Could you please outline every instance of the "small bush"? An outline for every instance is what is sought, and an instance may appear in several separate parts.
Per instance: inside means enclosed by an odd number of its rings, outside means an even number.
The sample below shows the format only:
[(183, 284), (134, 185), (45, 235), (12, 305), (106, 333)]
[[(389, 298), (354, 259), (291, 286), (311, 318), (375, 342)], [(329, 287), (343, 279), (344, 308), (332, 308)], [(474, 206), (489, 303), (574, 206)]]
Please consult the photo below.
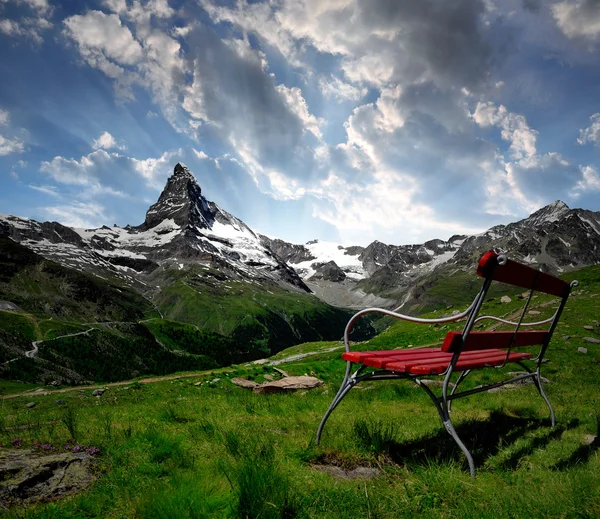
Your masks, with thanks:
[(358, 419), (353, 425), (353, 436), (358, 445), (364, 449), (378, 453), (389, 453), (391, 446), (395, 443), (396, 429), (396, 425), (391, 422), (386, 423), (379, 419), (375, 420)]
[(79, 424), (78, 421), (78, 416), (75, 412), (71, 406), (65, 406), (62, 411), (61, 418), (61, 422), (65, 425), (68, 430), (72, 440), (75, 442), (77, 441)]
[(291, 518), (297, 517), (298, 503), (291, 490), (289, 478), (281, 468), (276, 458), (272, 441), (268, 439), (260, 439), (254, 436), (245, 438), (235, 432), (229, 432), (224, 435), (224, 440), (227, 450), (235, 460), (222, 467), (225, 474), (236, 494), (236, 505), (235, 509), (236, 517), (241, 519), (254, 518), (268, 519)]

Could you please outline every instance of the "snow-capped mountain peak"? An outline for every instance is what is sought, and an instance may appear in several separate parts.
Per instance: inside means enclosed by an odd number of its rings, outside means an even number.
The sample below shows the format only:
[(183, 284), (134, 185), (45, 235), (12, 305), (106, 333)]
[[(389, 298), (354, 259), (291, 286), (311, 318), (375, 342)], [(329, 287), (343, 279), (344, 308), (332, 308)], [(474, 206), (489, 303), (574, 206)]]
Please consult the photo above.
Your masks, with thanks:
[(569, 207), (564, 202), (557, 200), (536, 211), (529, 216), (526, 221), (534, 225), (539, 225), (550, 222), (556, 222), (570, 211)]

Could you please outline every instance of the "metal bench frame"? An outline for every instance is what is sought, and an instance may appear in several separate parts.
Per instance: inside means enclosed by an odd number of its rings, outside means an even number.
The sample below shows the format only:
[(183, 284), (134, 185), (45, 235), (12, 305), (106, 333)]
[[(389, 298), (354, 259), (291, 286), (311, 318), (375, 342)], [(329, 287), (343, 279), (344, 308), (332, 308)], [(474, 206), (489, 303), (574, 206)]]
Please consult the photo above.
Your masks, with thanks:
[[(450, 416), (452, 401), (464, 397), (530, 378), (550, 410), (552, 428), (556, 423), (554, 410), (542, 387), (540, 369), (547, 348), (572, 288), (577, 286), (578, 282), (567, 283), (529, 267), (510, 260), (504, 255), (488, 252), (481, 258), (477, 272), (484, 280), (483, 286), (470, 306), (463, 312), (452, 316), (435, 319), (426, 319), (414, 317), (379, 308), (368, 308), (357, 313), (348, 322), (344, 332), (345, 351), (350, 354), (349, 334), (355, 322), (363, 316), (372, 313), (377, 313), (412, 322), (427, 324), (437, 324), (453, 322), (466, 318), (466, 323), (447, 369), (438, 375), (417, 375), (406, 372), (396, 372), (384, 369), (371, 368), (362, 364), (352, 373), (353, 365), (357, 362), (347, 361), (345, 375), (339, 390), (322, 419), (317, 432), (316, 443), (319, 444), (324, 427), (330, 415), (354, 386), (363, 381), (409, 379), (423, 389), (429, 396), (437, 410), (445, 428), (465, 455), (468, 461), (471, 476), (475, 477), (475, 465), (471, 454), (458, 435), (452, 423)], [(514, 327), (511, 343), (506, 350), (506, 360), (495, 368), (505, 367), (520, 327), (538, 327), (549, 324), (546, 336), (536, 357), (529, 360), (534, 363), (534, 368), (521, 361), (516, 361), (527, 372), (496, 383), (486, 384), (466, 391), (456, 392), (460, 384), (471, 372), (472, 368), (461, 371), (455, 369), (474, 326), (482, 320), (492, 320)], [(478, 314), (493, 281), (499, 281), (528, 289), (529, 293), (517, 322), (509, 321), (498, 317)], [(527, 323), (523, 320), (535, 291), (559, 295), (560, 303), (554, 315), (545, 320)], [(433, 376), (444, 376), (441, 395), (437, 396), (422, 380)], [(454, 386), (449, 392), (451, 379), (455, 371), (459, 374)]]

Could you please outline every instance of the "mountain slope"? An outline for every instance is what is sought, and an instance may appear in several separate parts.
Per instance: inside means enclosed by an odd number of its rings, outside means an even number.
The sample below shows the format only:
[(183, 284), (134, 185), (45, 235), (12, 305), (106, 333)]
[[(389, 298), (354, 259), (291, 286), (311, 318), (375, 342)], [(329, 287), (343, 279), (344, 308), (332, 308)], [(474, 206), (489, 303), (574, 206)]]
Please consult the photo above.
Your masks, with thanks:
[(506, 225), (498, 225), (481, 234), (472, 236), (456, 235), (446, 241), (438, 239), (415, 245), (390, 245), (375, 241), (366, 247), (344, 247), (340, 245), (310, 242), (305, 245), (295, 245), (262, 237), (264, 243), (299, 271), (309, 287), (324, 300), (333, 303), (345, 300), (346, 306), (360, 308), (373, 305), (392, 307), (400, 306), (415, 311), (434, 308), (463, 301), (464, 297), (476, 290), (477, 280), (473, 273), (477, 261), (484, 252), (492, 249), (505, 252), (512, 258), (549, 272), (556, 274), (600, 263), (600, 213), (581, 209), (569, 209), (562, 201), (556, 201), (520, 221)]

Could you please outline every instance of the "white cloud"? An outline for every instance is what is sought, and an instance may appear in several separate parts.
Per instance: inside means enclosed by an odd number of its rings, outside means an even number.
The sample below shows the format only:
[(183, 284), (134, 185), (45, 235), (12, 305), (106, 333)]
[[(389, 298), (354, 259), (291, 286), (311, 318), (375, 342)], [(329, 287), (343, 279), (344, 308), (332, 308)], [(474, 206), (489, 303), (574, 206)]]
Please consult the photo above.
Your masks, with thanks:
[(6, 138), (0, 135), (0, 156), (4, 156), (13, 153), (22, 153), (24, 150), (24, 143), (20, 140), (15, 138), (13, 139)]
[[(100, 70), (111, 79), (115, 80), (115, 88), (119, 96), (125, 99), (133, 99), (133, 85), (139, 85), (148, 89), (170, 123), (179, 131), (182, 131), (177, 124), (177, 113), (180, 108), (178, 100), (180, 96), (178, 80), (184, 77), (184, 61), (180, 43), (151, 25), (151, 17), (166, 19), (175, 13), (164, 0), (153, 0), (143, 5), (137, 0), (128, 7), (124, 1), (111, 0), (105, 3), (115, 13), (107, 14), (100, 11), (89, 11), (83, 15), (74, 15), (64, 21), (66, 35), (76, 43), (83, 59), (91, 66)], [(135, 38), (128, 26), (123, 19), (135, 27)]]
[(577, 141), (581, 146), (587, 143), (593, 143), (596, 147), (600, 146), (600, 113), (595, 113), (590, 117), (591, 123), (589, 127), (580, 130), (580, 135)]
[(0, 125), (8, 125), (9, 121), (9, 114), (7, 111), (0, 109)]
[(554, 17), (559, 28), (568, 38), (575, 39), (583, 39), (595, 42), (600, 40), (600, 6), (597, 0), (576, 0), (574, 1), (564, 1), (554, 4), (551, 9)]
[(517, 114), (508, 112), (506, 108), (501, 104), (498, 108), (493, 102), (478, 102), (476, 109), (472, 116), (474, 120), (479, 126), (484, 127), (495, 126), (501, 129), (501, 135), (502, 139), (510, 143), (509, 152), (512, 158), (518, 160), (534, 156), (536, 152), (536, 143), (538, 132), (530, 129), (524, 116)]
[(105, 131), (98, 138), (93, 141), (92, 146), (95, 149), (103, 149), (108, 150), (112, 148), (116, 148), (121, 150), (125, 150), (125, 146), (118, 145), (113, 136), (109, 132)]
[(52, 27), (52, 24), (48, 18), (52, 13), (53, 9), (46, 0), (0, 0), (0, 5), (10, 3), (18, 5), (26, 5), (30, 13), (26, 13), (21, 12), (17, 19), (0, 19), (0, 33), (15, 38), (24, 38), (32, 40), (36, 44), (43, 43), (42, 32)]
[(46, 185), (39, 186), (30, 184), (27, 186), (32, 189), (43, 193), (53, 197), (60, 197), (60, 194), (56, 186)]
[(277, 85), (276, 90), (287, 105), (292, 113), (296, 114), (302, 122), (306, 130), (310, 131), (312, 133), (319, 139), (323, 136), (320, 127), (325, 123), (324, 119), (315, 117), (314, 115), (309, 112), (309, 108), (300, 88), (296, 87), (289, 88), (284, 85)]
[(139, 62), (143, 57), (143, 51), (141, 45), (136, 41), (128, 27), (124, 25), (116, 14), (107, 15), (100, 11), (90, 11), (84, 15), (74, 15), (64, 20), (67, 34), (78, 44), (80, 51), (84, 58), (91, 59), (101, 52), (105, 57), (123, 65), (133, 65)]
[(131, 159), (134, 170), (150, 185), (157, 188), (161, 188), (165, 178), (165, 173), (169, 171), (177, 161), (178, 157), (182, 156), (183, 150), (178, 148), (177, 150), (167, 151), (157, 158), (150, 158), (142, 160)]
[(357, 87), (349, 83), (344, 82), (339, 77), (332, 75), (328, 78), (323, 76), (319, 80), (319, 88), (325, 97), (335, 98), (338, 102), (349, 101), (358, 101), (366, 95), (368, 91), (365, 87)]
[(579, 197), (582, 193), (593, 192), (600, 192), (600, 176), (598, 172), (594, 167), (588, 166), (580, 167), (582, 175), (582, 179), (577, 182), (573, 189), (572, 196)]
[(99, 204), (87, 202), (75, 201), (67, 205), (43, 207), (39, 208), (40, 213), (48, 220), (54, 220), (58, 221), (64, 225), (79, 228), (94, 228), (102, 225), (106, 225), (106, 222), (110, 220), (105, 213), (105, 208)]

